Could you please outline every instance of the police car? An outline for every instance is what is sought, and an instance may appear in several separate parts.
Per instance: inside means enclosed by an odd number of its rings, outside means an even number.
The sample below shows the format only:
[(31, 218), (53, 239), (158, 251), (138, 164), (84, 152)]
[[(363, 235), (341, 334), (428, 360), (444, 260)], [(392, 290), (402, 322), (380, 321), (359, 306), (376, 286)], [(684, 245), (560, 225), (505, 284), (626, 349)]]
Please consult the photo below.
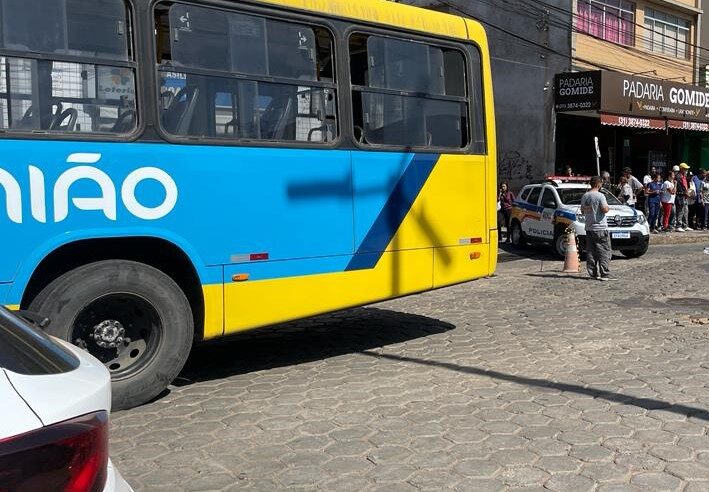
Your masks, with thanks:
[[(540, 182), (524, 186), (520, 192), (511, 212), (510, 223), (510, 235), (513, 245), (520, 247), (527, 243), (543, 243), (552, 245), (555, 253), (562, 258), (566, 252), (565, 230), (571, 225), (576, 235), (580, 252), (585, 248), (585, 217), (580, 211), (581, 197), (591, 188), (588, 184), (590, 177), (558, 177), (552, 176)], [(625, 257), (635, 258), (644, 255), (647, 251), (649, 243), (649, 226), (643, 213), (623, 204), (610, 193), (602, 189), (606, 197), (610, 210), (606, 215), (611, 237), (612, 248), (621, 252)]]

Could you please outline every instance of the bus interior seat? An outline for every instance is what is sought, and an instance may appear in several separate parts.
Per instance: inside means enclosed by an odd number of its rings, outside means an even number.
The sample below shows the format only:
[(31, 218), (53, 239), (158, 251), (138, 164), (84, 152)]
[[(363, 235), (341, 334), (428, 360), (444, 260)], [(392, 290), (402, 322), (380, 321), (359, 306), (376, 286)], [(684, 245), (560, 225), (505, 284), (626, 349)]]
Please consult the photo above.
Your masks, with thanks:
[(165, 110), (162, 117), (163, 125), (168, 132), (177, 135), (184, 135), (188, 134), (197, 102), (199, 91), (198, 87), (185, 87), (178, 92)]
[(74, 131), (78, 117), (78, 111), (74, 108), (68, 108), (57, 115), (56, 115), (52, 122), (50, 126), (50, 130), (67, 131)]
[(121, 134), (128, 133), (135, 127), (136, 111), (131, 109), (126, 111), (125, 111), (119, 115), (111, 129), (111, 133), (119, 133)]

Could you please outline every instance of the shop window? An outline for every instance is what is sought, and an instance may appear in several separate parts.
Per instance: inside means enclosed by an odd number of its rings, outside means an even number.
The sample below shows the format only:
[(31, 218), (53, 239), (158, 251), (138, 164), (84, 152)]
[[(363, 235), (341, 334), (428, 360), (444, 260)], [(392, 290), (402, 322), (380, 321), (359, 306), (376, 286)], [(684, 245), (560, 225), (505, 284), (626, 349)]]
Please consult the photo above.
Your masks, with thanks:
[(614, 43), (630, 46), (635, 45), (635, 4), (624, 0), (577, 0), (576, 27), (578, 31)]

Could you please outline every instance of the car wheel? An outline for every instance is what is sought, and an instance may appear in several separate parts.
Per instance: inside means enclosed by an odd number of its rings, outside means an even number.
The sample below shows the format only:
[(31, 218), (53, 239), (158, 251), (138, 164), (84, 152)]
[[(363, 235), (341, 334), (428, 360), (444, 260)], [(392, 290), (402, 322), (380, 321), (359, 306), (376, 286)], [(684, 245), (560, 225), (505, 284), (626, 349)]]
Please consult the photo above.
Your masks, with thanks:
[(625, 257), (630, 258), (638, 258), (642, 256), (647, 252), (648, 248), (648, 244), (643, 245), (640, 249), (626, 250), (620, 250), (620, 251)]
[(525, 245), (525, 240), (523, 231), (522, 231), (520, 223), (516, 221), (513, 221), (510, 227), (510, 235), (513, 246), (520, 248)]
[(63, 275), (48, 285), (31, 303), (30, 310), (50, 319), (48, 333), (83, 348), (106, 365), (112, 377), (112, 405), (114, 409), (126, 409), (145, 403), (160, 394), (182, 369), (191, 349), (194, 333), (193, 318), (189, 302), (178, 285), (166, 274), (145, 264), (121, 260), (108, 260), (85, 265)]
[(563, 231), (556, 234), (554, 241), (554, 251), (556, 255), (561, 258), (565, 258), (568, 246), (566, 236), (566, 235)]

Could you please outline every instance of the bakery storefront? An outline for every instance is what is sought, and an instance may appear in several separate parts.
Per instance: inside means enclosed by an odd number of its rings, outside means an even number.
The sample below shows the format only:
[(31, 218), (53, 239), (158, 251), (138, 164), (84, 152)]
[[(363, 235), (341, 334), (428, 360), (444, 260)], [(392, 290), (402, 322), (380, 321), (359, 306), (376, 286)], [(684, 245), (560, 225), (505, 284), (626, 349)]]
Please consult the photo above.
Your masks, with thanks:
[(556, 139), (556, 168), (561, 171), (569, 164), (575, 174), (596, 174), (596, 137), (600, 156), (600, 169), (609, 171), (616, 181), (624, 167), (630, 167), (636, 176), (644, 176), (652, 165), (663, 171), (675, 164), (686, 162), (694, 169), (709, 165), (709, 90), (701, 87), (604, 70), (557, 74), (555, 79)]

